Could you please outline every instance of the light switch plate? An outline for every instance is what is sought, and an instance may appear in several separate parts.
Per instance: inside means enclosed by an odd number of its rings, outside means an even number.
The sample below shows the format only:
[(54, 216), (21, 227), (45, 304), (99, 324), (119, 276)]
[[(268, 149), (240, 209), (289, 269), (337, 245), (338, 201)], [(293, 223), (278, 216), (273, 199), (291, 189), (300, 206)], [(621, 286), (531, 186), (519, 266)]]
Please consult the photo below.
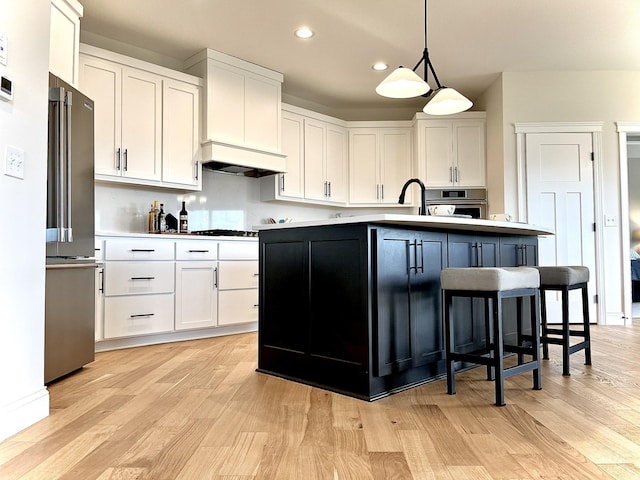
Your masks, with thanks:
[(5, 152), (5, 175), (21, 179), (24, 179), (24, 150), (14, 146), (6, 145)]
[(8, 42), (6, 36), (2, 35), (0, 35), (0, 64), (7, 66)]

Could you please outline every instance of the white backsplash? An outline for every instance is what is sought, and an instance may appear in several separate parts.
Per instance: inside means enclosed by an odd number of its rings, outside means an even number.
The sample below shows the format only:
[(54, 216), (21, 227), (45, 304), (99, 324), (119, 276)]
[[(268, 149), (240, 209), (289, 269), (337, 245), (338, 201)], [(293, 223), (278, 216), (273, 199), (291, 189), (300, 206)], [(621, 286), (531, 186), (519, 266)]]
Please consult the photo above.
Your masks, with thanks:
[(379, 213), (412, 213), (412, 208), (383, 208), (379, 209), (345, 208), (277, 202), (261, 202), (260, 197), (260, 179), (226, 174), (205, 170), (203, 174), (203, 190), (199, 192), (187, 192), (158, 188), (153, 188), (112, 183), (97, 183), (95, 188), (96, 222), (96, 231), (105, 233), (112, 232), (147, 233), (148, 210), (155, 199), (164, 204), (164, 211), (177, 217), (184, 198), (189, 216), (189, 231), (216, 228), (243, 230), (251, 230), (253, 226), (265, 223), (267, 218), (281, 219), (290, 218), (294, 221), (316, 220), (334, 217), (338, 214), (345, 216)]

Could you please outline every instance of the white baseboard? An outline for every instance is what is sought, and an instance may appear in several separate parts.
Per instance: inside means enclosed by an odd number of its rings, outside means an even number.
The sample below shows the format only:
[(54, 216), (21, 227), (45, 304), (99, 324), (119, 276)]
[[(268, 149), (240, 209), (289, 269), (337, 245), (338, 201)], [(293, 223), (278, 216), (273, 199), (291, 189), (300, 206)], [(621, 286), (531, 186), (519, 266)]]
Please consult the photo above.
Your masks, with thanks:
[(616, 325), (623, 326), (625, 325), (625, 320), (624, 313), (622, 312), (608, 312), (605, 319), (605, 324), (603, 325), (612, 326)]
[(23, 397), (9, 404), (2, 406), (0, 412), (0, 441), (1, 441), (30, 426), (49, 415), (49, 392), (44, 385), (41, 389), (25, 397)]

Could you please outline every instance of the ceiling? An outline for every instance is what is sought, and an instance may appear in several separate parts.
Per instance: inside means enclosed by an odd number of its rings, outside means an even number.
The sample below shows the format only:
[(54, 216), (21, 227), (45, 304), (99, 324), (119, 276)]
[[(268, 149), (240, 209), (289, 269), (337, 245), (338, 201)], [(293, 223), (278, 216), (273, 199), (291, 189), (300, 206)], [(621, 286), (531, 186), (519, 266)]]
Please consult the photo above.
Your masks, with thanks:
[[(182, 61), (204, 48), (211, 48), (284, 73), (283, 97), (304, 99), (334, 112), (343, 111), (345, 120), (364, 119), (366, 111), (422, 110), (424, 99), (391, 99), (378, 96), (373, 89), (388, 73), (375, 72), (370, 66), (377, 61), (384, 61), (394, 68), (399, 65), (413, 67), (420, 58), (424, 44), (424, 4), (421, 0), (80, 0), (85, 9), (81, 26), (84, 37), (113, 39)], [(441, 83), (454, 87), (474, 101), (504, 71), (586, 70), (640, 70), (640, 0), (431, 0), (428, 5), (428, 44), (431, 60)], [(294, 38), (293, 30), (305, 24), (317, 32), (313, 38), (305, 40)]]

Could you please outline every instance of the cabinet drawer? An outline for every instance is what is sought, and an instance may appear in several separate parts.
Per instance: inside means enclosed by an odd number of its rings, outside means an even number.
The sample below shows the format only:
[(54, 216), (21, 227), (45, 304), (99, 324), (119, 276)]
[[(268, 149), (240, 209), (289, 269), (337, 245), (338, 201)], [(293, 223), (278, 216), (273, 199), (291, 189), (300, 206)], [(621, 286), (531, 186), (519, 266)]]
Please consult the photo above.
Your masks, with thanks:
[(155, 295), (113, 297), (105, 298), (104, 311), (104, 338), (111, 338), (172, 331), (174, 322), (174, 294), (169, 294)]
[(221, 290), (235, 289), (258, 288), (258, 261), (246, 260), (241, 261), (220, 261), (218, 267), (218, 288)]
[(169, 240), (139, 239), (113, 240), (110, 239), (105, 241), (105, 260), (174, 260), (174, 242)]
[(174, 262), (162, 262), (106, 262), (104, 274), (104, 292), (105, 296), (163, 293), (174, 293)]
[(178, 241), (176, 244), (176, 260), (217, 260), (217, 242), (203, 241)]
[(247, 290), (238, 290), (220, 291), (218, 295), (218, 326), (254, 322), (258, 321), (258, 289), (249, 289)]
[(226, 260), (258, 260), (258, 242), (219, 242), (219, 259)]

